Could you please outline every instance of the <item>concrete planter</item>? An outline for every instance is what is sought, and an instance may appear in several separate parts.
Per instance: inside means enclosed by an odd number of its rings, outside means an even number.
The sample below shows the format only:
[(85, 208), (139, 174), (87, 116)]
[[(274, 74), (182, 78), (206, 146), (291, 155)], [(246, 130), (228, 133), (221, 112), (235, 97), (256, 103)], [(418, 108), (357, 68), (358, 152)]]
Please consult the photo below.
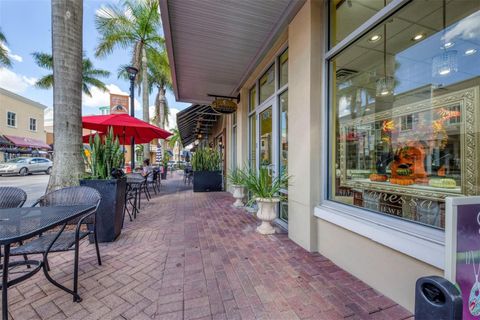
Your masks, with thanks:
[(275, 230), (271, 224), (272, 221), (277, 217), (276, 210), (275, 211), (277, 205), (281, 200), (277, 198), (257, 198), (256, 201), (258, 206), (257, 217), (259, 219), (263, 222), (259, 225), (256, 230), (261, 234), (267, 235), (270, 234), (274, 234)]
[(244, 207), (244, 203), (243, 200), (245, 196), (245, 187), (241, 185), (232, 185), (233, 191), (233, 197), (236, 199), (233, 205), (233, 206), (237, 208), (241, 208)]

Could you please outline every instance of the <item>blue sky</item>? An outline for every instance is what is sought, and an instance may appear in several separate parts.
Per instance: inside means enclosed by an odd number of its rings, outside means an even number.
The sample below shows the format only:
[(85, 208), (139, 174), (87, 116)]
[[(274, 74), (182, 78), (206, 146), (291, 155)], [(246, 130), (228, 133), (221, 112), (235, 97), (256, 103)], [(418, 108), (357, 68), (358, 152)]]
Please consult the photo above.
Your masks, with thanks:
[[(37, 89), (33, 85), (35, 80), (45, 75), (47, 71), (37, 66), (34, 62), (31, 53), (37, 51), (51, 53), (51, 4), (50, 0), (0, 0), (0, 27), (7, 39), (11, 57), (14, 63), (11, 69), (0, 69), (0, 87), (14, 92), (52, 108), (52, 90)], [(101, 80), (115, 93), (128, 93), (129, 85), (127, 81), (117, 78), (117, 70), (120, 65), (128, 64), (130, 60), (130, 53), (126, 50), (118, 49), (106, 58), (98, 59), (94, 57), (94, 52), (99, 36), (94, 26), (95, 12), (102, 6), (109, 3), (118, 3), (118, 0), (84, 0), (83, 48), (87, 55), (93, 62), (96, 68), (104, 69), (111, 72), (110, 77)], [(83, 114), (98, 114), (98, 107), (102, 105), (108, 105), (108, 93), (103, 93), (93, 88), (93, 99), (83, 99)], [(172, 119), (177, 111), (190, 105), (176, 102), (172, 92), (167, 92), (167, 99), (172, 112)], [(136, 115), (141, 118), (141, 97), (136, 96)], [(154, 104), (155, 93), (151, 93), (149, 101), (150, 106)], [(46, 123), (51, 119), (51, 109), (46, 111)]]

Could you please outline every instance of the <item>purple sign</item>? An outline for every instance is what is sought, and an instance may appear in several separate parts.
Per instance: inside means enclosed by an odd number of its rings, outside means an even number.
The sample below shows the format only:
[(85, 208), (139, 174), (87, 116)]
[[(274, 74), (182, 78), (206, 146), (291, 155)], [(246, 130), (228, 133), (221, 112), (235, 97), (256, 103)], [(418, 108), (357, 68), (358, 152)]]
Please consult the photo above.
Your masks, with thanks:
[(465, 204), (457, 206), (457, 225), (456, 270), (455, 276), (457, 284), (461, 290), (463, 302), (463, 320), (480, 320), (480, 280), (479, 276), (480, 270), (480, 203), (476, 204)]

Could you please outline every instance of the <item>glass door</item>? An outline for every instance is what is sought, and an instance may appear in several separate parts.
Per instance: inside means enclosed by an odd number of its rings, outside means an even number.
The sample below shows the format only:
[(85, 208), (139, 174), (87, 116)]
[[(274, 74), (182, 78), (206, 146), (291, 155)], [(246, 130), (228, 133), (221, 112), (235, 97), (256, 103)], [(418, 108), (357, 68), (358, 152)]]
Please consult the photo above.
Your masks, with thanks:
[(257, 112), (258, 138), (257, 143), (258, 147), (257, 150), (258, 154), (257, 159), (257, 168), (266, 168), (269, 172), (270, 176), (276, 175), (277, 171), (277, 162), (275, 158), (276, 148), (275, 140), (276, 142), (275, 128), (276, 124), (274, 120), (275, 118), (274, 111), (275, 113), (275, 102), (273, 98), (264, 103), (262, 107), (258, 108)]

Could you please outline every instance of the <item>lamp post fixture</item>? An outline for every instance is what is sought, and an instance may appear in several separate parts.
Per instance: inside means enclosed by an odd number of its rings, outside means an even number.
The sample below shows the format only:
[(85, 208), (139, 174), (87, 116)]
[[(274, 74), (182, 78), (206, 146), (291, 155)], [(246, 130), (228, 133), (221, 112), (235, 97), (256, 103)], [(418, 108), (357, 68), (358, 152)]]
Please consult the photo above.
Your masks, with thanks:
[[(130, 114), (133, 118), (135, 116), (134, 103), (134, 84), (135, 78), (138, 72), (138, 69), (132, 66), (127, 66), (126, 70), (128, 74), (130, 82)], [(131, 138), (131, 170), (133, 173), (135, 166), (135, 140), (133, 136)]]

